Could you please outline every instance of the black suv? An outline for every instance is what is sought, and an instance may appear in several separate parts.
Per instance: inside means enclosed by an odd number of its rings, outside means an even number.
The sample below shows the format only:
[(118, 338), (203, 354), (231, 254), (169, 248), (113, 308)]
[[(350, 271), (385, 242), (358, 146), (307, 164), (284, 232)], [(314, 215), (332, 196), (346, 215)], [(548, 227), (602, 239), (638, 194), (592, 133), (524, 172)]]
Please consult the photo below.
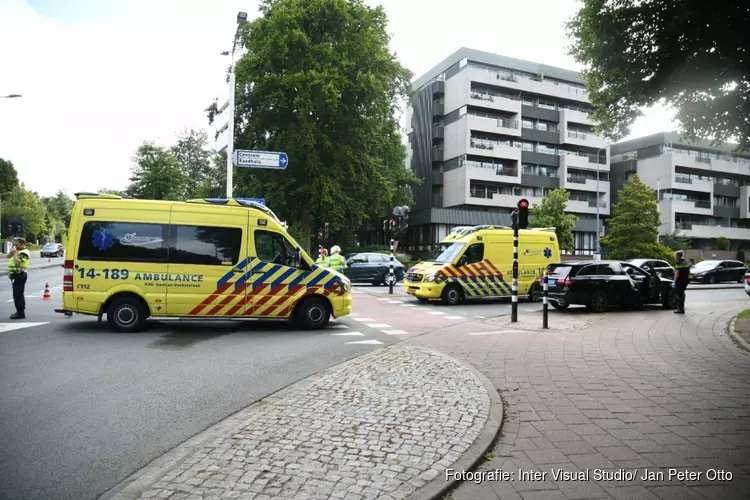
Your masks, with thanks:
[(557, 309), (564, 309), (571, 305), (584, 305), (597, 312), (603, 312), (610, 306), (641, 306), (649, 304), (660, 304), (669, 309), (677, 307), (677, 295), (671, 287), (672, 281), (656, 274), (652, 274), (630, 263), (619, 261), (577, 261), (553, 264), (549, 266), (548, 296), (551, 304)]

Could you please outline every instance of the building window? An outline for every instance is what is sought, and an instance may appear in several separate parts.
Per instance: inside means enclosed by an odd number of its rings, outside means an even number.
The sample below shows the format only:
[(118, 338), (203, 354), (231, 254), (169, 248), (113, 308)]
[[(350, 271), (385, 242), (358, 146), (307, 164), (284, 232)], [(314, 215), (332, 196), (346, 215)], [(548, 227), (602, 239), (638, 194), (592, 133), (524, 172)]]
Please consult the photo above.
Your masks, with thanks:
[(533, 129), (534, 127), (534, 121), (529, 119), (523, 119), (522, 122), (522, 127), (528, 129)]

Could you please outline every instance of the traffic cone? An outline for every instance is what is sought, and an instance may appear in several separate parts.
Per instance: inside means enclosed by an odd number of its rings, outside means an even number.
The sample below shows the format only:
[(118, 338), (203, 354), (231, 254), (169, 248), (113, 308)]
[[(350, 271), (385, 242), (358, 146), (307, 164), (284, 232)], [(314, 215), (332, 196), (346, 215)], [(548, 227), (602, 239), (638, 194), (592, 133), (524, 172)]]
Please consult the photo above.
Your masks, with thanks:
[(51, 300), (51, 296), (49, 287), (49, 283), (46, 283), (45, 285), (45, 289), (44, 293), (43, 300)]

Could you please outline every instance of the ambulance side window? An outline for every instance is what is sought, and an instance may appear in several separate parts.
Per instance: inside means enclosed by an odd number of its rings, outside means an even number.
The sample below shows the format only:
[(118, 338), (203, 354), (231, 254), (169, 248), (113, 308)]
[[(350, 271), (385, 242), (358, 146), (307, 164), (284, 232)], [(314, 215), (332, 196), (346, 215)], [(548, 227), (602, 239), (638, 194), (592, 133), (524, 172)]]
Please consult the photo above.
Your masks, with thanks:
[(462, 264), (472, 264), (477, 263), (482, 261), (484, 256), (484, 243), (475, 243), (470, 246), (466, 251), (462, 260)]
[(293, 266), (295, 258), (295, 252), (293, 247), (283, 235), (269, 231), (257, 230), (254, 233), (256, 257), (262, 261), (280, 265)]

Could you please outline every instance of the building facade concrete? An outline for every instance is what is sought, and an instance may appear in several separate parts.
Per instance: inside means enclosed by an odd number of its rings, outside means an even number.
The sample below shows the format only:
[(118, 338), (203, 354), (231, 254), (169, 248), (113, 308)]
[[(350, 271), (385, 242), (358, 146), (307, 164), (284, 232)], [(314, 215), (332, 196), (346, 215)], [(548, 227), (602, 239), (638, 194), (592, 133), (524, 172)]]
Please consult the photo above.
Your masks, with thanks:
[(660, 234), (677, 232), (691, 239), (693, 248), (714, 248), (715, 239), (722, 236), (728, 238), (734, 248), (747, 248), (750, 243), (750, 206), (748, 190), (750, 186), (750, 154), (736, 155), (731, 153), (735, 146), (730, 144), (713, 147), (709, 141), (692, 142), (673, 132), (665, 132), (614, 144), (611, 148), (612, 203), (617, 202), (617, 194), (627, 180), (637, 173), (640, 179), (657, 191), (661, 219)]
[(521, 197), (538, 204), (551, 189), (566, 188), (570, 193), (569, 211), (580, 217), (575, 228), (576, 253), (589, 254), (595, 252), (597, 204), (601, 219), (610, 214), (610, 190), (607, 142), (594, 134), (589, 114), (593, 109), (586, 95), (584, 83), (576, 72), (465, 48), (461, 48), (413, 83), (413, 96), (407, 110), (407, 132), (409, 141), (407, 160), (422, 183), (414, 189), (415, 205), (412, 210), (410, 235), (404, 243), (413, 253), (427, 252), (456, 226), (481, 224), (510, 225), (510, 214)]

